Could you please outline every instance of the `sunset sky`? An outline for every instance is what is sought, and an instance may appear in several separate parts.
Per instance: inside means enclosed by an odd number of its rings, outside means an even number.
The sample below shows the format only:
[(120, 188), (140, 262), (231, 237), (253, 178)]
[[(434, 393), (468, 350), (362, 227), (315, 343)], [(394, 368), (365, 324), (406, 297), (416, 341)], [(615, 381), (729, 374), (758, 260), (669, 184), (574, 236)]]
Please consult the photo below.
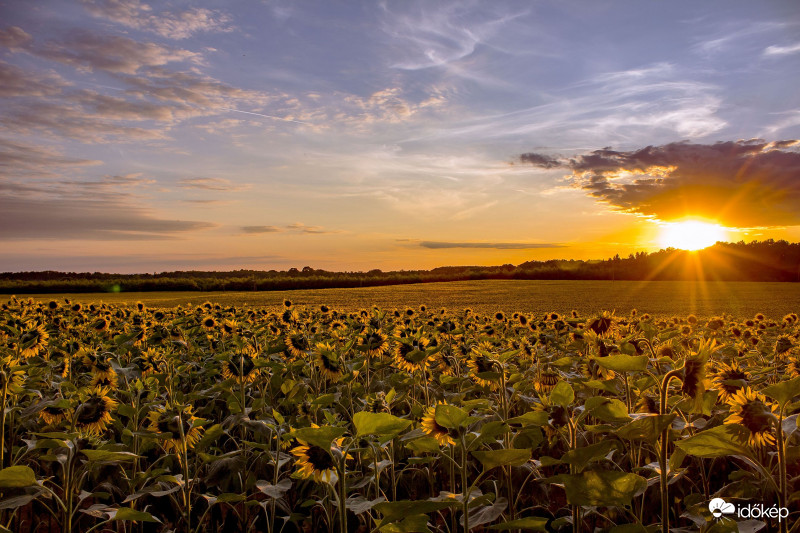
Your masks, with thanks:
[(660, 249), (664, 223), (691, 217), (724, 226), (727, 240), (800, 239), (800, 137), (800, 5), (795, 1), (455, 1), (217, 1), (75, 0), (0, 3), (0, 271), (39, 270), (151, 272), (170, 270), (284, 269), (307, 266), (332, 270), (411, 269), (450, 265), (490, 265), (556, 258), (594, 259)]

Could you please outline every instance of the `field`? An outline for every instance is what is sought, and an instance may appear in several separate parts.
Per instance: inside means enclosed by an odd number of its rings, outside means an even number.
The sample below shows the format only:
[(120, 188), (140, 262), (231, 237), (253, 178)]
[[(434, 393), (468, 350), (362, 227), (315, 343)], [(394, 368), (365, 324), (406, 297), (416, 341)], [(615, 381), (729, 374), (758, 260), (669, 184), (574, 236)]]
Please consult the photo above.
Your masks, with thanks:
[(607, 310), (626, 315), (633, 309), (656, 316), (665, 316), (694, 314), (704, 318), (724, 314), (749, 318), (759, 312), (776, 319), (796, 310), (800, 299), (800, 283), (732, 282), (691, 282), (673, 281), (651, 282), (623, 281), (540, 281), (492, 280), (404, 285), (381, 287), (263, 292), (223, 292), (203, 293), (187, 292), (113, 293), (29, 295), (38, 301), (60, 300), (65, 297), (82, 302), (134, 303), (139, 300), (149, 306), (172, 307), (189, 303), (197, 305), (209, 300), (222, 305), (246, 305), (279, 307), (287, 297), (300, 306), (317, 307), (323, 304), (345, 311), (355, 311), (375, 305), (383, 309), (426, 306), (456, 310), (467, 308), (484, 313), (502, 311), (507, 313), (520, 312), (535, 314), (555, 311), (568, 314), (573, 308), (585, 316)]
[(0, 531), (87, 532), (313, 531), (454, 533), (464, 531), (733, 532), (800, 531), (800, 434), (797, 430), (800, 388), (800, 324), (792, 306), (800, 302), (797, 285), (744, 283), (526, 282), (454, 283), (360, 289), (263, 293), (66, 295), (8, 299), (0, 310), (0, 377), (2, 420), (0, 427)]

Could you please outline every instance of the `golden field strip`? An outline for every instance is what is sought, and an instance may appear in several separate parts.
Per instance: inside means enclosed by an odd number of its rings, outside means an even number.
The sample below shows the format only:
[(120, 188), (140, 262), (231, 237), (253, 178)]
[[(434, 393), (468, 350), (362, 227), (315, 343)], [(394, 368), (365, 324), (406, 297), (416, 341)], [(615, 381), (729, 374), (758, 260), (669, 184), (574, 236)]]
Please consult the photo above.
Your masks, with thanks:
[(626, 315), (633, 309), (656, 316), (694, 314), (701, 318), (724, 314), (739, 318), (751, 317), (758, 312), (777, 319), (791, 312), (796, 312), (800, 303), (800, 283), (758, 282), (610, 281), (486, 280), (356, 288), (256, 292), (158, 292), (51, 294), (16, 295), (41, 301), (69, 299), (80, 302), (132, 303), (140, 301), (151, 307), (173, 307), (210, 301), (224, 305), (280, 306), (286, 298), (300, 306), (318, 306), (324, 304), (343, 311), (354, 311), (374, 305), (384, 309), (426, 306), (456, 310), (470, 308), (480, 313), (507, 312), (543, 313), (554, 311), (566, 313), (576, 309), (583, 317), (605, 310), (614, 310), (617, 314)]

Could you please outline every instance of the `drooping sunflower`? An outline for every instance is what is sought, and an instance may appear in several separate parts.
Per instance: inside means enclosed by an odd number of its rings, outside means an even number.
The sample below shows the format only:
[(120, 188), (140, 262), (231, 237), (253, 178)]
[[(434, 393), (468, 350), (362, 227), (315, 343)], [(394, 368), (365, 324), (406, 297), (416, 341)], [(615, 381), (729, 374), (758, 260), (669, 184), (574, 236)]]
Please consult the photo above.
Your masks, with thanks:
[(106, 353), (98, 353), (86, 350), (82, 350), (78, 354), (83, 364), (87, 365), (94, 376), (100, 376), (101, 379), (105, 378), (110, 379), (116, 378), (116, 373), (111, 364), (110, 359)]
[(753, 390), (748, 386), (737, 391), (728, 401), (731, 413), (725, 420), (725, 424), (740, 424), (749, 430), (750, 434), (747, 441), (749, 445), (755, 448), (770, 446), (776, 443), (773, 424), (777, 421), (774, 413), (775, 405), (768, 402), (762, 394)]
[(26, 331), (23, 332), (19, 340), (19, 345), (21, 349), (20, 355), (24, 358), (36, 356), (48, 343), (49, 335), (42, 324), (29, 323)]
[(342, 375), (345, 369), (333, 345), (328, 342), (321, 342), (316, 345), (316, 360), (318, 368), (323, 375), (333, 381), (337, 381)]
[(542, 394), (549, 394), (560, 380), (560, 375), (557, 371), (550, 369), (544, 369), (538, 377), (534, 385), (535, 389)]
[(427, 354), (426, 349), (430, 342), (426, 336), (413, 339), (405, 339), (397, 344), (395, 348), (393, 361), (395, 366), (404, 371), (411, 373), (426, 370), (430, 362)]
[(788, 358), (789, 363), (787, 368), (787, 372), (793, 377), (800, 377), (800, 352), (796, 352), (790, 354)]
[(429, 436), (435, 438), (440, 445), (455, 445), (455, 441), (450, 434), (448, 428), (440, 425), (435, 418), (436, 410), (438, 405), (445, 405), (440, 402), (435, 405), (428, 407), (425, 412), (422, 419), (421, 424), (423, 431)]
[(312, 444), (308, 444), (301, 440), (298, 440), (300, 445), (292, 449), (290, 453), (297, 458), (295, 465), (297, 469), (297, 473), (306, 479), (313, 479), (318, 482), (330, 483), (335, 473), (335, 461), (330, 451)]
[[(160, 406), (148, 414), (149, 425), (148, 430), (161, 434), (169, 433), (171, 437), (161, 442), (166, 453), (173, 452), (179, 454), (184, 452), (183, 442), (187, 450), (192, 449), (201, 438), (203, 433), (203, 428), (193, 425), (198, 418), (192, 415), (192, 406), (187, 406), (182, 409), (173, 406), (169, 407)], [(180, 436), (183, 432), (183, 440)]]
[(86, 399), (77, 406), (75, 413), (75, 428), (82, 432), (91, 435), (100, 435), (112, 420), (112, 412), (117, 406), (117, 402), (109, 396), (109, 390), (105, 388), (96, 388), (91, 390)]
[(718, 391), (719, 402), (726, 403), (742, 388), (746, 385), (750, 378), (749, 373), (744, 370), (736, 360), (729, 364), (724, 362), (715, 362), (712, 374), (712, 384)]
[(65, 400), (61, 399), (61, 400), (49, 402), (39, 413), (39, 418), (43, 420), (46, 425), (56, 425), (71, 418), (72, 414), (72, 409), (64, 405)]
[(223, 377), (226, 379), (234, 379), (240, 383), (252, 383), (260, 374), (260, 369), (256, 367), (256, 363), (259, 353), (257, 349), (249, 345), (245, 345), (242, 350), (231, 354), (223, 363)]
[(90, 382), (90, 387), (94, 388), (98, 387), (101, 388), (105, 388), (109, 390), (116, 390), (118, 387), (118, 377), (116, 373), (106, 374), (104, 373), (92, 372)]

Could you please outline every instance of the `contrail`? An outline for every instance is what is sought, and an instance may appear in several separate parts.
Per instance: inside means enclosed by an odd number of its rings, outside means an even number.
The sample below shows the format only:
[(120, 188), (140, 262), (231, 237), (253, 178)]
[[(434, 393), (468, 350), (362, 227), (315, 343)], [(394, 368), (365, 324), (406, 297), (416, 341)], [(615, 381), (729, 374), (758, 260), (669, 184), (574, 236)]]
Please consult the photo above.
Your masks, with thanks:
[(235, 112), (252, 115), (278, 120), (308, 125), (313, 125), (312, 123), (281, 117), (252, 112), (244, 111), (236, 109), (228, 108), (218, 108), (222, 110)]

